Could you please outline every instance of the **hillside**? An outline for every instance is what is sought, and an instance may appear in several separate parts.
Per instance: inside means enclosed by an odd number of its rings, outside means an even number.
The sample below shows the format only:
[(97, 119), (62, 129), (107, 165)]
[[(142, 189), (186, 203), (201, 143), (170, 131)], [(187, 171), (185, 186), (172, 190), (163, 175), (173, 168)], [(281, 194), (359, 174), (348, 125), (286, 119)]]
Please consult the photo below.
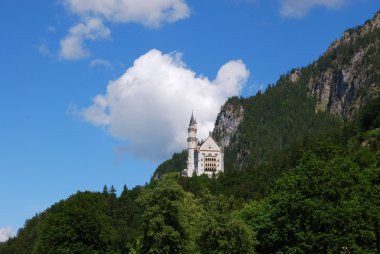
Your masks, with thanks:
[[(288, 148), (308, 135), (314, 135), (336, 127), (346, 120), (355, 118), (361, 107), (371, 100), (380, 96), (380, 11), (370, 20), (366, 21), (364, 25), (346, 31), (341, 38), (335, 41), (319, 59), (304, 68), (294, 69), (279, 79), (276, 84), (268, 86), (267, 90), (249, 98), (232, 98), (228, 100), (219, 113), (216, 120), (213, 136), (226, 150), (226, 172), (256, 167), (277, 152)], [(156, 173), (167, 172), (164, 165), (160, 165)]]
[(347, 118), (351, 118), (355, 116), (363, 105), (364, 105), (370, 100), (379, 96), (380, 94), (379, 82), (380, 78), (380, 61), (379, 57), (380, 43), (380, 12), (378, 12), (373, 19), (369, 20), (362, 26), (347, 30), (340, 39), (334, 42), (319, 60), (301, 72), (312, 72), (308, 81), (307, 86), (309, 94), (316, 95), (317, 99), (316, 110), (326, 111), (335, 115)]
[[(109, 190), (105, 187), (103, 192), (78, 192), (66, 200), (61, 201), (26, 222), (25, 227), (19, 230), (18, 235), (0, 246), (0, 254), (47, 253), (201, 253), (339, 253), (344, 249), (352, 253), (380, 253), (380, 247), (380, 140), (380, 99), (371, 101), (364, 109), (359, 121), (344, 131), (340, 128), (323, 137), (304, 140), (302, 146), (282, 154), (282, 164), (290, 168), (276, 182), (270, 193), (265, 198), (247, 199), (246, 194), (250, 189), (248, 185), (243, 192), (234, 191), (233, 196), (227, 191), (234, 189), (244, 190), (233, 179), (223, 176), (211, 179), (206, 177), (180, 178), (177, 173), (164, 174), (159, 181), (155, 181), (144, 187), (137, 187), (129, 191), (126, 187), (118, 198), (113, 187)], [(291, 159), (296, 153), (299, 158), (295, 161)]]
[[(269, 145), (268, 150), (272, 151), (276, 146), (280, 149), (295, 141), (297, 135), (302, 135), (307, 131), (317, 131), (324, 128), (330, 124), (328, 119), (324, 127), (326, 118), (319, 114), (325, 112), (330, 113), (343, 120), (348, 118), (352, 119), (358, 112), (360, 108), (372, 99), (380, 96), (380, 12), (378, 12), (372, 20), (368, 20), (363, 26), (347, 30), (341, 38), (333, 43), (325, 53), (315, 62), (304, 68), (292, 70), (289, 74), (283, 76), (274, 86), (270, 86), (265, 92), (263, 97), (261, 93), (253, 97), (227, 102), (217, 119), (214, 132), (214, 136), (223, 144), (223, 140), (235, 140), (230, 149), (240, 165), (246, 161), (253, 160), (258, 161), (265, 160), (267, 153), (265, 146)], [(239, 112), (244, 111), (244, 121), (239, 120), (242, 124), (237, 132), (229, 132), (231, 124), (222, 116), (230, 114), (230, 104)], [(288, 132), (297, 131), (296, 136)], [(270, 137), (265, 133), (271, 132)], [(280, 122), (282, 130), (278, 127)], [(243, 143), (246, 147), (240, 147)], [(304, 97), (309, 96), (309, 100)]]
[(176, 154), (158, 167), (150, 183), (130, 190), (125, 186), (120, 196), (116, 196), (116, 189), (105, 186), (102, 192), (79, 192), (53, 205), (48, 209), (28, 220), (15, 237), (0, 245), (0, 254), (47, 253), (182, 253), (186, 254), (281, 253), (380, 253), (380, 63), (380, 12), (362, 26), (349, 30), (326, 51), (318, 60), (306, 67), (292, 70), (262, 92), (250, 98), (230, 98), (223, 107), (217, 118), (213, 135), (225, 148), (225, 173), (210, 179), (206, 176), (187, 178), (180, 177), (178, 173), (185, 165), (186, 151)]

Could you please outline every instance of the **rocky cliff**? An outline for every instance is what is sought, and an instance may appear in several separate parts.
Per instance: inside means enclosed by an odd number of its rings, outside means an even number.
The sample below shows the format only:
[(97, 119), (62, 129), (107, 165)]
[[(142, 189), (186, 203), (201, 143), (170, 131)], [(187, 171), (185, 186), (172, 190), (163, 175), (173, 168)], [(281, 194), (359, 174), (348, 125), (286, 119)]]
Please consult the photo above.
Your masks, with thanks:
[(380, 12), (378, 12), (373, 19), (369, 20), (362, 26), (352, 29), (347, 30), (341, 38), (332, 43), (328, 49), (319, 60), (312, 64), (311, 68), (314, 70), (315, 74), (311, 76), (307, 84), (307, 87), (310, 95), (314, 95), (317, 99), (316, 110), (321, 111), (326, 111), (335, 115), (347, 118), (351, 118), (357, 114), (359, 109), (370, 100), (380, 95), (379, 83), (380, 77)]
[(218, 141), (219, 145), (225, 148), (228, 147), (231, 142), (232, 137), (234, 136), (237, 131), (239, 126), (244, 118), (244, 110), (238, 98), (230, 98), (221, 109), (218, 115), (215, 123), (215, 127), (213, 131), (213, 135), (214, 139)]
[[(369, 101), (380, 96), (380, 11), (370, 20), (366, 21), (364, 25), (346, 31), (341, 38), (333, 42), (324, 54), (317, 60), (308, 66), (303, 68), (293, 70), (283, 78), (292, 83), (301, 83), (301, 85), (306, 87), (308, 95), (316, 99), (315, 106), (315, 112), (327, 112), (339, 117), (346, 118), (353, 118), (364, 105)], [(223, 147), (227, 147), (231, 144), (231, 140), (239, 140), (235, 135), (239, 135), (239, 126), (243, 121), (245, 117), (243, 103), (237, 99), (226, 101), (217, 118), (213, 134), (215, 138)], [(275, 86), (285, 82), (279, 81)]]
[[(232, 171), (245, 169), (256, 170), (267, 161), (287, 149), (291, 149), (292, 145), (302, 140), (307, 136), (314, 136), (342, 126), (339, 118), (354, 118), (363, 106), (373, 99), (380, 96), (380, 11), (363, 25), (346, 31), (338, 40), (334, 41), (321, 57), (306, 67), (295, 69), (280, 77), (276, 84), (269, 85), (265, 91), (249, 98), (230, 98), (221, 109), (216, 119), (213, 136), (217, 142), (225, 148), (225, 171)], [(183, 170), (183, 164), (186, 160), (186, 150), (161, 165), (156, 171), (160, 173)]]

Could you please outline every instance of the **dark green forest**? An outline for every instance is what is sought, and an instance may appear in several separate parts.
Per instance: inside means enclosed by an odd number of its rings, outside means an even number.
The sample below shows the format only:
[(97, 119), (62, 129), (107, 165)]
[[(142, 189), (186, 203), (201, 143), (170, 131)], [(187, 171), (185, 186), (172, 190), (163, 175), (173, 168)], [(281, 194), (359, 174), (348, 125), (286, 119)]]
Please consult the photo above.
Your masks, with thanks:
[[(100, 192), (79, 192), (53, 205), (43, 212), (26, 221), (15, 237), (0, 245), (0, 254), (89, 253), (149, 253), (153, 254), (198, 253), (206, 254), (263, 253), (380, 253), (380, 97), (365, 96), (369, 91), (360, 91), (359, 95), (369, 98), (354, 117), (334, 116), (326, 112), (316, 111), (316, 99), (307, 92), (308, 81), (330, 68), (337, 69), (358, 50), (370, 45), (365, 65), (372, 66), (367, 81), (376, 88), (380, 83), (379, 67), (380, 59), (380, 30), (376, 29), (360, 39), (337, 48), (301, 70), (297, 81), (291, 81), (289, 77), (294, 71), (282, 76), (277, 83), (249, 98), (231, 98), (226, 102), (244, 108), (244, 119), (230, 145), (225, 151), (225, 172), (210, 179), (206, 176), (180, 177), (179, 172), (185, 167), (187, 155), (185, 151), (174, 154), (172, 158), (160, 165), (149, 183), (129, 189), (125, 185), (119, 196), (113, 186), (105, 186)], [(354, 28), (349, 33), (359, 32), (360, 28)], [(213, 135), (218, 141), (218, 132)]]
[(255, 174), (243, 171), (240, 176), (228, 173), (209, 179), (205, 176), (189, 178), (181, 178), (178, 173), (163, 174), (160, 180), (155, 180), (143, 187), (136, 187), (129, 191), (126, 186), (118, 197), (114, 188), (105, 186), (103, 192), (78, 192), (66, 200), (60, 201), (44, 212), (27, 221), (16, 237), (11, 239), (0, 247), (0, 253), (343, 253), (345, 247), (352, 253), (380, 253), (380, 125), (377, 120), (380, 115), (380, 98), (364, 107), (358, 121), (345, 123), (330, 131), (316, 136), (307, 136), (299, 142), (275, 155), (264, 164), (270, 173), (283, 169), (270, 188), (268, 193), (251, 187), (249, 178)]

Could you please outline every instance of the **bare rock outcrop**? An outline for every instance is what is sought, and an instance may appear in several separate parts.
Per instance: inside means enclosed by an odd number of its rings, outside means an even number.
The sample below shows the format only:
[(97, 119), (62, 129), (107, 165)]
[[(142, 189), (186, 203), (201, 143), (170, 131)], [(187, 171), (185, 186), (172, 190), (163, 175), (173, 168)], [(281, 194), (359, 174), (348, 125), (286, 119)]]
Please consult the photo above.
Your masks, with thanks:
[[(323, 111), (347, 118), (352, 118), (365, 103), (374, 98), (380, 96), (380, 92), (379, 85), (375, 76), (380, 74), (380, 67), (376, 64), (380, 54), (380, 38), (377, 37), (380, 33), (380, 12), (378, 12), (373, 19), (368, 21), (363, 26), (346, 31), (341, 38), (333, 43), (320, 59), (313, 64), (314, 69), (323, 70), (316, 75), (311, 77), (307, 85), (309, 94), (315, 96), (317, 100), (316, 107), (316, 111)], [(322, 65), (329, 60), (326, 70)]]
[(234, 136), (237, 131), (239, 126), (244, 118), (244, 108), (239, 102), (237, 98), (227, 101), (225, 105), (221, 108), (220, 112), (217, 117), (213, 133), (213, 136), (220, 145), (225, 148), (229, 146), (231, 142), (232, 137)]

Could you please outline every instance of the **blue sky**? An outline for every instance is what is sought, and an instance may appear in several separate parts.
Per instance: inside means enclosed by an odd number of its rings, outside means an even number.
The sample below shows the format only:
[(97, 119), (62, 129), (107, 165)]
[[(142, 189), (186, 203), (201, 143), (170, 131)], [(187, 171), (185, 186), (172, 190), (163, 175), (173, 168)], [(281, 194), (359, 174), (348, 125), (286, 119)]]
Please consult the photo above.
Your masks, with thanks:
[[(159, 163), (170, 157), (171, 153), (185, 148), (186, 127), (192, 108), (200, 121), (200, 137), (210, 130), (221, 105), (230, 95), (250, 96), (276, 81), (280, 74), (312, 62), (336, 39), (348, 28), (359, 25), (373, 16), (380, 6), (378, 0), (265, 0), (126, 0), (102, 1), (59, 0), (53, 1), (5, 0), (0, 3), (0, 30), (2, 35), (0, 61), (0, 240), (21, 227), (26, 219), (79, 190), (100, 191), (104, 184), (114, 185), (119, 191), (125, 183), (129, 188), (146, 183)], [(120, 8), (126, 3), (133, 3), (128, 7)]]

